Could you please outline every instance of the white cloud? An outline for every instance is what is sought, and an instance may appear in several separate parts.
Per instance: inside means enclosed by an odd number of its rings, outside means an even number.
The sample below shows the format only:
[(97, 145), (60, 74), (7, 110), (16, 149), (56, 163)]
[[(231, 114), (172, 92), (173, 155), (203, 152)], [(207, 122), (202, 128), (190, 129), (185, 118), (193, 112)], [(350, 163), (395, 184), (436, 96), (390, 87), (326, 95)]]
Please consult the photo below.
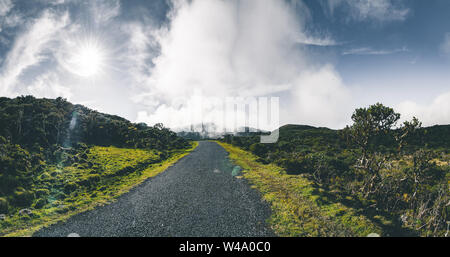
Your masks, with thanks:
[(97, 0), (93, 1), (90, 1), (91, 6), (90, 9), (92, 13), (92, 16), (97, 24), (102, 24), (100, 25), (107, 23), (114, 18), (120, 14), (120, 1), (118, 0)]
[(61, 5), (66, 3), (70, 1), (71, 0), (47, 0), (48, 3), (52, 5)]
[(400, 5), (401, 1), (385, 0), (327, 0), (327, 5), (332, 15), (334, 10), (339, 7), (343, 7), (348, 9), (350, 13), (350, 17), (355, 20), (360, 21), (370, 19), (368, 20), (385, 21), (401, 21), (405, 20), (410, 12), (410, 10)]
[(324, 126), (328, 127), (341, 128), (348, 124), (352, 112), (354, 107), (350, 90), (344, 84), (338, 74), (330, 64), (317, 70), (307, 71), (301, 74), (294, 82), (294, 86), (291, 93), (294, 98), (293, 104), (285, 111), (286, 116), (285, 120), (289, 121), (289, 123), (298, 123), (299, 121), (303, 124), (318, 126)]
[(450, 33), (446, 33), (444, 37), (444, 40), (442, 44), (441, 43), (441, 48), (442, 52), (444, 52), (446, 54), (450, 54)]
[(381, 49), (383, 50), (376, 50), (372, 48), (368, 47), (364, 47), (360, 48), (357, 48), (346, 50), (342, 52), (342, 55), (386, 55), (398, 53), (402, 52), (406, 52), (409, 50), (405, 47), (396, 49), (387, 50)]
[(37, 77), (30, 86), (27, 87), (27, 91), (31, 94), (36, 97), (42, 97), (53, 98), (62, 97), (70, 100), (72, 94), (69, 87), (65, 87), (60, 85), (59, 77), (55, 73), (49, 72), (50, 73), (45, 73)]
[(126, 43), (126, 47), (120, 57), (124, 64), (126, 64), (127, 71), (132, 75), (133, 85), (142, 85), (148, 78), (149, 72), (151, 69), (151, 60), (154, 56), (151, 51), (156, 47), (153, 32), (155, 31), (147, 29), (149, 28), (141, 23), (134, 22), (132, 23), (128, 23), (123, 25), (122, 29), (125, 33), (125, 35), (128, 39)]
[[(4, 28), (8, 28), (16, 26), (21, 23), (21, 16), (16, 13), (10, 10), (12, 10), (14, 6), (13, 1), (9, 0), (0, 0), (0, 31), (1, 33)], [(4, 40), (2, 36), (0, 34), (0, 39)]]
[(1, 95), (11, 95), (19, 79), (19, 78), (26, 69), (38, 64), (47, 58), (51, 47), (51, 43), (54, 38), (55, 34), (67, 25), (69, 19), (67, 14), (60, 16), (48, 11), (46, 11), (26, 29), (24, 33), (16, 38), (11, 50), (7, 55), (4, 61), (0, 75), (0, 83), (2, 86), (0, 90)]
[(3, 18), (3, 22), (2, 20), (3, 26), (4, 27), (14, 27), (22, 23), (22, 17), (20, 14), (16, 13), (12, 13), (4, 17)]
[(419, 104), (413, 101), (405, 101), (397, 105), (395, 109), (402, 115), (402, 120), (410, 120), (413, 116), (417, 117), (421, 121), (422, 121), (424, 126), (430, 126), (440, 124), (450, 124), (450, 92), (446, 92), (438, 96), (431, 102), (427, 104)]
[[(295, 61), (290, 56), (295, 55), (294, 49), (289, 49), (297, 37), (295, 29), (299, 28), (294, 17), (287, 9), (282, 2), (267, 1), (229, 2), (212, 0), (214, 1), (195, 1), (191, 4), (186, 3), (180, 7), (170, 26), (169, 32), (158, 40), (161, 45), (161, 55), (153, 61), (156, 66), (152, 74), (153, 85), (161, 91), (168, 94), (180, 94), (189, 92), (194, 88), (201, 88), (206, 94), (225, 95), (240, 93), (252, 94), (252, 89), (257, 88), (259, 93), (262, 86), (267, 88), (267, 93), (278, 90), (272, 86), (278, 84), (298, 65), (292, 63), (292, 67), (277, 67), (277, 64)], [(273, 18), (267, 20), (269, 13)]]
[(13, 7), (14, 6), (11, 0), (0, 0), (0, 16), (5, 16)]
[(302, 34), (303, 38), (298, 38), (298, 43), (307, 45), (322, 46), (331, 46), (340, 45), (336, 41), (329, 37), (319, 38), (309, 37), (305, 37)]
[[(321, 67), (314, 63), (297, 44), (331, 45), (336, 43), (331, 39), (313, 37), (307, 33), (304, 24), (304, 17), (298, 16), (289, 5), (283, 1), (269, 0), (247, 1), (222, 1), (214, 0), (200, 1), (183, 1), (175, 2), (176, 9), (172, 12), (170, 25), (156, 37), (157, 41), (161, 48), (161, 54), (152, 60), (155, 66), (146, 82), (147, 92), (136, 97), (142, 103), (155, 102), (159, 103), (140, 113), (139, 120), (151, 123), (157, 120), (167, 121), (171, 117), (180, 117), (179, 123), (186, 114), (189, 104), (176, 107), (171, 104), (171, 100), (179, 96), (190, 96), (195, 89), (200, 90), (207, 97), (248, 96), (266, 96), (287, 93), (296, 96), (279, 99), (289, 107), (286, 119), (297, 118), (296, 123), (306, 123), (336, 127), (342, 125), (342, 114), (351, 99), (339, 76), (331, 66)], [(176, 124), (182, 126), (188, 124)]]

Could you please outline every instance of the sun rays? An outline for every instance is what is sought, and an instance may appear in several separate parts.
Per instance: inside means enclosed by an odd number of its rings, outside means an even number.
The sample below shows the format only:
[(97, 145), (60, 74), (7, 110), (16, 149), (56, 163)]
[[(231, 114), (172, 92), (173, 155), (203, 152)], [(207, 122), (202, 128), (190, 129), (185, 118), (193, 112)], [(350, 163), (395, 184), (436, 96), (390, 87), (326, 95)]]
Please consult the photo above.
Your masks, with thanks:
[(64, 51), (59, 59), (63, 67), (71, 73), (81, 77), (94, 77), (102, 73), (106, 65), (106, 51), (98, 39), (93, 37), (90, 37), (79, 40), (72, 40), (68, 39), (65, 43)]

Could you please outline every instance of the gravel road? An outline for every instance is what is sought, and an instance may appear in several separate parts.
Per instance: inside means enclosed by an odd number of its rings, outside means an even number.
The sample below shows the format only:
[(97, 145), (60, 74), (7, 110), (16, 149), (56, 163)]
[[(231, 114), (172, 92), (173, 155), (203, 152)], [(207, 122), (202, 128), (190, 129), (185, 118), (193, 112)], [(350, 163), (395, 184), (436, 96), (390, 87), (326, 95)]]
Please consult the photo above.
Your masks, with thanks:
[(157, 176), (147, 180), (129, 192), (118, 198), (116, 202), (73, 216), (65, 222), (56, 224), (36, 232), (33, 236), (65, 237), (69, 235), (78, 235), (82, 237), (119, 237), (192, 236), (200, 237), (207, 236), (241, 236), (245, 237), (260, 236), (275, 236), (267, 225), (265, 221), (270, 215), (270, 209), (267, 203), (261, 201), (259, 193), (248, 185), (244, 179), (237, 178), (232, 176), (232, 171), (234, 167), (227, 158), (227, 152), (220, 146), (213, 142), (200, 142), (198, 147), (191, 153), (180, 160), (176, 164)]

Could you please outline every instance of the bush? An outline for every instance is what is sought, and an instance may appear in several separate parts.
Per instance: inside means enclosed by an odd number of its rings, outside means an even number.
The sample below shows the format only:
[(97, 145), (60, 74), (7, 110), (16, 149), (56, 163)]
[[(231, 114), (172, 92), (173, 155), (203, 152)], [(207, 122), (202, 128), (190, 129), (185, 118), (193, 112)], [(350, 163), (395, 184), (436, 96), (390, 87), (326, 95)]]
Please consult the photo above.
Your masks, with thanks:
[(47, 200), (42, 198), (41, 198), (39, 199), (38, 199), (34, 205), (34, 208), (39, 209), (43, 207), (47, 204)]
[(8, 201), (4, 198), (0, 198), (0, 214), (3, 214), (8, 212), (9, 206)]
[(285, 168), (288, 174), (294, 174), (311, 173), (314, 169), (314, 159), (311, 155), (307, 155), (305, 156), (300, 156), (293, 158), (289, 158), (283, 159), (277, 162), (283, 167), (284, 168)]
[[(100, 175), (96, 174), (77, 182), (78, 185), (81, 186), (85, 187), (89, 187), (94, 185), (100, 181)], [(126, 169), (121, 170), (122, 171)], [(131, 169), (130, 167), (129, 169)]]
[(64, 192), (68, 194), (74, 191), (78, 188), (78, 185), (75, 183), (73, 182), (69, 182), (65, 184), (64, 187)]
[(50, 194), (50, 191), (47, 189), (37, 189), (35, 193), (37, 198), (42, 198), (40, 197), (46, 196)]
[(265, 156), (267, 154), (268, 150), (265, 144), (262, 144), (257, 143), (250, 145), (249, 150), (254, 154), (260, 157)]
[(13, 196), (13, 204), (18, 207), (23, 207), (30, 206), (33, 201), (35, 198), (34, 193), (30, 191), (28, 191), (22, 188), (17, 188), (14, 193)]

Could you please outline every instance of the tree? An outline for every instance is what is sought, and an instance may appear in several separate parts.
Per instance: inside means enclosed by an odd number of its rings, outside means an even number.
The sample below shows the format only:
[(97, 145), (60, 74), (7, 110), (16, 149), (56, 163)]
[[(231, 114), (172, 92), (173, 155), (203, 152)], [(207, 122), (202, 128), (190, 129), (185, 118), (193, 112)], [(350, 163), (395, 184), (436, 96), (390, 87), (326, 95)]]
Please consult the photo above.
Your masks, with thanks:
[(352, 116), (353, 124), (351, 127), (347, 127), (345, 132), (350, 138), (361, 150), (362, 154), (356, 167), (367, 172), (362, 188), (361, 188), (366, 197), (370, 194), (375, 192), (381, 181), (380, 171), (383, 167), (386, 161), (386, 156), (380, 155), (377, 151), (380, 147), (380, 142), (384, 140), (390, 133), (392, 128), (400, 118), (400, 114), (395, 112), (392, 108), (384, 106), (380, 102), (367, 108), (360, 108), (356, 109)]
[(395, 112), (392, 108), (384, 106), (380, 103), (376, 103), (378, 104), (372, 105), (368, 108), (357, 108), (351, 117), (354, 122), (352, 126), (346, 128), (347, 133), (353, 142), (361, 149), (362, 153), (361, 161), (364, 166), (368, 154), (377, 150), (378, 143), (377, 140), (382, 140), (382, 137), (388, 135), (393, 126), (395, 126), (397, 122), (400, 118), (400, 114)]
[(399, 151), (401, 151), (416, 138), (422, 139), (421, 135), (417, 135), (420, 128), (421, 128), (422, 124), (415, 116), (411, 121), (405, 121), (400, 129), (398, 134), (395, 136), (398, 143), (398, 147)]

